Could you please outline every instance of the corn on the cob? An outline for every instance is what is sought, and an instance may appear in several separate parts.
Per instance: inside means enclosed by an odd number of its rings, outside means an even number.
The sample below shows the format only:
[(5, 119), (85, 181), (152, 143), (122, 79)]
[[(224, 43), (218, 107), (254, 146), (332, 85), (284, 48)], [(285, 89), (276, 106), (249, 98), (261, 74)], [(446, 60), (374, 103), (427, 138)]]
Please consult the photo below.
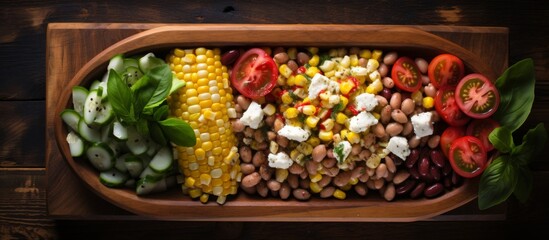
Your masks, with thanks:
[(185, 179), (182, 185), (183, 190), (193, 198), (199, 198), (202, 203), (206, 203), (211, 195), (216, 196), (218, 204), (223, 204), (228, 194), (236, 194), (241, 176), (238, 152), (236, 145), (236, 139), (232, 132), (230, 117), (234, 118), (234, 107), (232, 91), (229, 85), (229, 79), (227, 68), (221, 64), (220, 49), (211, 50), (202, 48), (184, 50), (177, 48), (168, 53), (166, 61), (179, 79), (186, 82), (186, 86), (169, 97), (170, 114), (187, 121), (194, 130), (197, 144), (193, 147), (177, 147), (179, 168)]

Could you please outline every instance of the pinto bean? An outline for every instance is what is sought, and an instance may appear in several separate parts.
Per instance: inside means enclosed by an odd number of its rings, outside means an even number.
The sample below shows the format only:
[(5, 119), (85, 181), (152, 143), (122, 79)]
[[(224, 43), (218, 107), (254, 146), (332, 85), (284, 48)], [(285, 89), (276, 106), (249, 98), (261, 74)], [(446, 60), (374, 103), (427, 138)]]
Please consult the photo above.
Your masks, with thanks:
[(386, 136), (385, 128), (384, 127), (382, 123), (377, 123), (374, 127), (372, 131), (375, 135), (376, 137), (381, 138), (385, 136)]
[(395, 197), (396, 193), (395, 188), (393, 183), (389, 183), (386, 187), (384, 191), (383, 196), (387, 201), (392, 201)]
[(240, 186), (240, 190), (241, 189), (245, 192), (250, 195), (252, 195), (256, 194), (256, 188), (255, 186), (251, 187), (246, 187), (241, 184)]
[(276, 118), (273, 125), (273, 129), (276, 133), (277, 132), (284, 127), (284, 123), (281, 119), (277, 118)]
[(391, 114), (393, 109), (392, 109), (391, 105), (386, 105), (386, 106), (382, 108), (380, 115), (380, 121), (384, 124), (388, 124), (391, 120)]
[(246, 146), (242, 146), (239, 151), (240, 157), (242, 161), (246, 163), (250, 163), (252, 160), (252, 152), (250, 148), (251, 147)]
[(351, 155), (358, 155), (362, 150), (362, 146), (358, 143), (356, 143), (352, 145), (351, 151)]
[(409, 98), (407, 98), (403, 100), (401, 104), (401, 109), (404, 114), (409, 115), (413, 112), (415, 108), (415, 104), (413, 100)]
[(333, 194), (335, 191), (336, 190), (335, 187), (331, 186), (325, 188), (323, 188), (320, 193), (320, 197), (323, 198), (328, 198), (333, 196)]
[(431, 149), (433, 149), (439, 146), (440, 140), (440, 136), (438, 135), (433, 135), (429, 137), (427, 144)]
[(285, 137), (281, 135), (277, 135), (276, 137), (276, 141), (277, 143), (280, 147), (285, 148), (287, 147), (289, 143), (289, 139), (288, 139)]
[(253, 164), (249, 163), (241, 163), (240, 165), (241, 171), (244, 176), (248, 175), (254, 172), (255, 170), (255, 166)]
[(243, 177), (241, 181), (241, 185), (248, 188), (256, 186), (261, 180), (261, 177), (259, 173), (258, 172), (254, 172), (250, 174)]
[(299, 182), (298, 175), (293, 174), (289, 174), (287, 180), (288, 183), (291, 188), (294, 189), (299, 187)]
[(415, 148), (419, 146), (420, 144), (420, 139), (419, 139), (414, 136), (410, 136), (408, 140), (408, 144), (410, 148)]
[(395, 109), (399, 109), (401, 108), (402, 98), (401, 94), (398, 92), (396, 92), (392, 94), (391, 98), (389, 103), (392, 108)]
[(294, 60), (290, 60), (287, 62), (287, 66), (294, 72), (298, 69), (299, 66), (298, 65)]
[(237, 133), (241, 132), (245, 129), (245, 125), (239, 120), (241, 119), (237, 119), (232, 121), (231, 122), (233, 132)]
[(351, 178), (351, 173), (353, 173), (349, 171), (345, 171), (338, 174), (337, 175), (333, 180), (334, 185), (339, 186), (337, 187), (342, 187), (349, 183)]
[(386, 88), (390, 89), (394, 87), (394, 82), (392, 78), (390, 77), (383, 77), (382, 80), (383, 86)]
[(437, 91), (435, 87), (430, 83), (428, 85), (424, 87), (424, 91), (426, 95), (427, 96), (432, 97), (434, 98), (436, 94)]
[(398, 184), (402, 183), (403, 182), (410, 177), (410, 172), (406, 170), (402, 169), (397, 172), (393, 178), (393, 183)]
[(247, 110), (250, 104), (251, 104), (251, 100), (242, 95), (238, 95), (236, 100), (238, 105), (244, 110)]
[(428, 67), (428, 63), (425, 59), (421, 58), (417, 58), (416, 57), (415, 62), (419, 69), (422, 74), (423, 74), (427, 73)]
[(363, 149), (359, 154), (359, 159), (365, 160), (369, 158), (371, 155), (371, 151), (367, 149)]
[(389, 136), (395, 136), (400, 134), (403, 130), (403, 125), (399, 123), (394, 122), (390, 122), (392, 123), (387, 124), (385, 131)]
[(332, 177), (325, 175), (323, 175), (321, 179), (316, 183), (320, 186), (319, 187), (323, 188), (329, 184), (331, 183), (332, 179)]
[(326, 147), (326, 145), (322, 144), (320, 144), (315, 147), (314, 147), (311, 155), (313, 160), (313, 161), (317, 162), (321, 162), (326, 156), (327, 152)]
[(357, 194), (361, 196), (366, 196), (367, 192), (368, 194), (368, 189), (365, 183), (359, 183), (355, 185), (354, 184), (354, 189)]
[(273, 174), (275, 170), (274, 169), (269, 167), (265, 164), (262, 164), (259, 169), (259, 173), (263, 180), (267, 181), (271, 179)]
[(403, 134), (401, 135), (407, 136), (413, 132), (413, 125), (409, 120), (407, 123), (403, 124), (403, 129), (401, 133)]
[(300, 175), (298, 174), (300, 174), (305, 170), (303, 166), (299, 165), (299, 164), (294, 162), (288, 169), (288, 171), (292, 174)]
[(309, 175), (313, 175), (317, 174), (318, 166), (319, 168), (320, 163), (315, 161), (307, 161), (305, 164), (305, 166)]
[[(383, 63), (381, 63), (378, 68), (378, 72), (379, 72), (381, 77), (386, 77), (388, 74), (388, 70), (389, 70), (387, 65)], [(387, 88), (391, 88), (393, 87), (389, 87)], [(394, 87), (394, 84), (393, 85)]]
[(374, 185), (375, 189), (379, 189), (378, 190), (382, 188), (385, 184), (385, 180), (382, 178), (374, 180)]
[(269, 192), (269, 189), (268, 189), (265, 181), (260, 181), (256, 186), (256, 190), (259, 195), (263, 197), (267, 197)]
[(302, 66), (308, 63), (310, 59), (309, 55), (308, 54), (303, 52), (299, 52), (297, 55), (297, 62), (298, 62), (300, 66)]
[(393, 65), (396, 61), (398, 57), (398, 56), (397, 52), (391, 51), (386, 54), (383, 59), (383, 63), (387, 65)]
[(266, 162), (266, 158), (265, 154), (261, 151), (257, 151), (254, 155), (252, 160), (252, 164), (253, 162), (254, 166), (259, 167), (265, 163)]
[(268, 131), (267, 133), (267, 137), (269, 141), (276, 141), (276, 137), (277, 135), (276, 133), (272, 131)]
[(274, 191), (279, 191), (281, 187), (281, 186), (280, 182), (277, 181), (273, 179), (270, 180), (266, 182), (268, 183), (266, 184), (269, 190)]
[(253, 136), (255, 141), (259, 143), (263, 143), (265, 141), (265, 137), (262, 131), (260, 130), (255, 130)]
[(275, 54), (273, 58), (276, 62), (280, 64), (284, 64), (288, 62), (289, 58), (288, 54), (285, 52), (282, 52)]
[(307, 190), (300, 188), (296, 189), (295, 188), (292, 192), (292, 194), (296, 199), (301, 200), (308, 200), (311, 196), (311, 195)]
[(285, 183), (282, 183), (280, 188), (279, 191), (279, 197), (282, 199), (286, 199), (290, 196), (291, 192), (291, 188), (289, 184), (287, 182), (283, 182)]
[(386, 107), (384, 106), (388, 105), (388, 101), (387, 98), (384, 97), (379, 95), (376, 95), (375, 97), (378, 102), (378, 106), (381, 107)]
[(409, 121), (405, 113), (399, 109), (393, 109), (392, 113), (391, 111), (391, 116), (393, 120), (402, 124), (403, 124)]
[(395, 173), (396, 169), (396, 166), (393, 160), (393, 158), (388, 155), (389, 156), (386, 156), (384, 160), (385, 160), (385, 163), (387, 167), (387, 170), (391, 173)]
[(379, 178), (385, 178), (388, 174), (387, 168), (385, 163), (381, 163), (376, 169), (376, 176)]
[(272, 116), (266, 116), (265, 119), (265, 123), (268, 125), (266, 126), (272, 127), (274, 123), (275, 119), (276, 121), (276, 116), (274, 115), (270, 115)]

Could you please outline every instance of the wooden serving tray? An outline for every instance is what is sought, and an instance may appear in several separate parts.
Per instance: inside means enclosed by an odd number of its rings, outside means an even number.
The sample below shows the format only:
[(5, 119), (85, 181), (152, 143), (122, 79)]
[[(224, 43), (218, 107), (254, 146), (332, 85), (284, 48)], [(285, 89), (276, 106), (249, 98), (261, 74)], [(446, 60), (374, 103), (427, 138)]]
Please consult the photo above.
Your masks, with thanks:
[[(55, 140), (54, 123), (57, 117), (58, 103), (63, 92), (67, 92), (71, 79), (87, 62), (107, 47), (129, 36), (165, 24), (104, 24), (56, 23), (48, 25), (47, 40), (46, 147), (47, 195), (49, 214), (56, 217), (75, 217), (108, 219), (117, 218), (127, 219), (143, 217), (128, 212), (109, 203), (87, 188), (92, 186), (84, 184), (78, 175), (74, 173), (61, 153)], [(146, 203), (160, 204), (157, 215), (154, 209), (142, 209), (150, 205), (143, 203), (143, 198), (120, 193), (124, 197), (107, 199), (119, 206), (126, 207), (120, 199), (132, 201), (132, 210), (140, 209), (132, 212), (142, 213), (149, 217), (174, 220), (255, 221), (414, 221), (436, 216), (470, 201), (475, 198), (470, 193), (476, 191), (476, 183), (465, 184), (460, 191), (468, 192), (469, 196), (444, 199), (444, 206), (429, 206), (430, 203), (441, 205), (441, 201), (429, 200), (421, 204), (412, 201), (375, 204), (366, 204), (369, 199), (337, 200), (314, 199), (307, 202), (273, 200), (265, 200), (265, 204), (258, 204), (259, 199), (241, 195), (235, 200), (230, 201), (223, 206), (219, 206), (215, 203), (202, 204), (197, 201), (182, 202), (171, 192), (146, 197)], [(436, 34), (453, 42), (479, 56), (482, 62), (491, 63), (484, 69), (492, 79), (507, 67), (508, 46), (508, 33), (506, 28), (431, 26), (414, 26), (416, 28)], [(260, 25), (213, 24), (209, 25), (175, 25), (176, 30), (186, 29), (195, 33), (204, 30), (205, 39), (196, 39), (198, 44), (207, 43), (207, 39), (213, 36), (221, 37), (225, 34), (233, 35), (228, 39), (243, 39), (233, 34), (263, 34), (261, 43), (284, 45), (284, 42), (271, 42), (267, 40), (270, 34), (278, 36), (282, 33), (305, 31), (313, 33), (320, 32), (333, 36), (341, 33), (345, 36), (354, 31), (358, 34), (362, 32), (373, 34), (377, 31), (384, 31), (393, 26), (295, 25)], [(336, 39), (334, 43), (324, 40), (323, 45), (328, 46), (347, 41), (350, 45), (357, 42), (352, 39)], [(302, 40), (287, 40), (288, 45), (300, 45)], [(408, 209), (404, 214), (398, 212), (404, 205)], [(440, 209), (439, 211), (425, 211), (429, 207)], [(172, 203), (174, 215), (169, 215)], [(139, 47), (128, 47), (138, 52)], [(245, 42), (251, 46), (255, 42)], [(154, 36), (148, 39), (155, 42)], [(187, 38), (186, 43), (193, 42)], [(311, 39), (303, 41), (311, 43)]]

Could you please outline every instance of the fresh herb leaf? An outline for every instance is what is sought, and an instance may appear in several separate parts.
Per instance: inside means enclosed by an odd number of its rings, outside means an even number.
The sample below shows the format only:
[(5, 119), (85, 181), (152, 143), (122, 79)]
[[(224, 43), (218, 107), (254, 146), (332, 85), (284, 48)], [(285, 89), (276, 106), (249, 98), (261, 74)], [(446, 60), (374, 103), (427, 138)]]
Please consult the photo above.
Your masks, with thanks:
[(134, 109), (133, 100), (133, 94), (130, 88), (123, 82), (121, 78), (116, 72), (116, 71), (111, 69), (108, 74), (107, 91), (109, 100), (113, 108), (113, 110), (116, 115), (121, 121), (129, 123), (134, 123), (136, 120)]
[(179, 89), (185, 86), (186, 84), (186, 82), (181, 80), (177, 78), (175, 74), (172, 74), (172, 83), (171, 88), (168, 95), (170, 95)]
[[(137, 118), (138, 117), (139, 118), (144, 111), (144, 110), (153, 94), (154, 94), (154, 90), (153, 88), (149, 86), (149, 79), (150, 79), (148, 75), (145, 75), (135, 83), (132, 87), (132, 88), (134, 95), (134, 106)], [(146, 111), (145, 114), (147, 114)]]
[(523, 166), (519, 167), (518, 172), (517, 184), (515, 187), (513, 194), (520, 202), (524, 203), (527, 201), (530, 194), (532, 190), (533, 184), (533, 175), (530, 169), (526, 166)]
[(524, 123), (530, 112), (534, 99), (534, 94), (535, 80), (533, 60), (531, 59), (524, 59), (509, 67), (497, 80), (495, 84), (499, 91), (500, 95), (500, 104), (497, 111), (492, 118), (499, 122), (501, 126), (507, 126), (512, 133)]
[(158, 122), (154, 121), (149, 121), (149, 124), (148, 124), (150, 135), (153, 141), (163, 146), (167, 145), (167, 144), (166, 138)]
[(139, 118), (135, 125), (138, 133), (143, 136), (149, 136), (150, 134), (148, 126), (148, 122), (146, 119), (142, 118)]
[(150, 79), (149, 83), (146, 87), (152, 89), (153, 93), (148, 102), (145, 108), (153, 108), (158, 106), (165, 101), (169, 94), (172, 86), (173, 75), (171, 70), (167, 64), (163, 64), (152, 69), (149, 73)]
[(535, 128), (529, 130), (524, 136), (521, 144), (512, 150), (511, 156), (516, 159), (520, 163), (525, 165), (529, 163), (543, 152), (545, 148), (544, 147), (547, 141), (548, 135), (547, 137), (547, 132), (545, 128), (543, 123), (539, 123)]
[(490, 133), (488, 137), (490, 142), (494, 145), (494, 147), (502, 153), (508, 153), (512, 151), (512, 150), (515, 146), (513, 140), (512, 134), (510, 130), (506, 127), (504, 125), (503, 127), (499, 127), (495, 129)]
[(505, 201), (514, 191), (517, 184), (517, 166), (511, 162), (509, 155), (503, 155), (498, 157), (486, 168), (481, 177), (479, 187), (483, 191), (479, 191), (478, 198), (478, 204), (480, 209), (483, 210), (492, 207)]
[(155, 109), (153, 115), (153, 119), (156, 121), (160, 121), (166, 118), (167, 118), (169, 109), (168, 105), (161, 105), (161, 106)]
[(158, 122), (164, 134), (169, 140), (177, 145), (182, 146), (191, 147), (196, 145), (196, 137), (192, 128), (189, 124), (182, 120), (178, 118), (169, 118)]

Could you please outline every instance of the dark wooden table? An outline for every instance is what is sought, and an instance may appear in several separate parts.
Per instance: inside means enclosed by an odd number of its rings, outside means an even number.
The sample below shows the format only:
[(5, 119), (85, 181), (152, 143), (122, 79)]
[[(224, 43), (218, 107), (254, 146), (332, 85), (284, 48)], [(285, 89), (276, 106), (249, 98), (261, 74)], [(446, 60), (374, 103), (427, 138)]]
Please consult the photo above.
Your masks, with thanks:
[[(549, 8), (544, 1), (475, 1), (471, 4), (460, 1), (329, 1), (278, 1), (274, 3), (230, 1), (193, 2), (181, 1), (120, 1), (113, 3), (98, 1), (55, 1), (55, 4), (41, 1), (13, 1), (1, 0), (0, 6), (0, 112), (2, 125), (0, 132), (0, 239), (145, 239), (161, 237), (171, 239), (191, 238), (252, 239), (289, 238), (388, 238), (432, 238), (459, 239), (509, 238), (511, 233), (519, 233), (526, 237), (542, 231), (549, 221), (549, 197), (545, 190), (549, 188), (549, 160), (543, 157), (532, 164), (535, 183), (530, 200), (524, 205), (512, 198), (506, 203), (486, 211), (479, 211), (474, 203), (459, 208), (442, 218), (410, 223), (393, 223), (243, 222), (192, 222), (158, 221), (143, 219), (106, 219), (101, 216), (84, 216), (80, 218), (60, 219), (49, 216), (47, 206), (45, 149), (46, 27), (49, 22), (77, 22), (100, 23), (105, 22), (136, 23), (325, 23), (352, 24), (433, 25), (506, 27), (509, 34), (509, 55), (507, 60), (510, 65), (528, 56), (534, 60), (537, 80), (535, 101), (532, 113), (524, 126), (524, 130), (544, 121), (549, 128)], [(486, 216), (478, 219), (470, 216)], [(549, 153), (546, 147), (544, 157)]]

